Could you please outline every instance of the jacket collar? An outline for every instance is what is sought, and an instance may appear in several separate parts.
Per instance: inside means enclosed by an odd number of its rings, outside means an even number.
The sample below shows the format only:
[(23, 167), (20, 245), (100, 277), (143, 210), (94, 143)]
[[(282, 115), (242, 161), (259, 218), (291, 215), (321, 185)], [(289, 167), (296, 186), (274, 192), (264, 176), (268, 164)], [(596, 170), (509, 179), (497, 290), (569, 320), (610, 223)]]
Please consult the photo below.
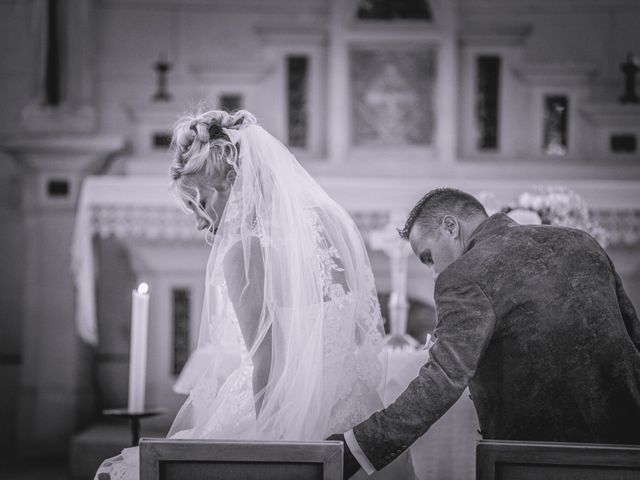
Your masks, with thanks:
[(464, 253), (468, 252), (475, 244), (503, 230), (509, 226), (517, 223), (504, 213), (495, 213), (481, 223), (476, 228), (471, 234), (467, 243)]

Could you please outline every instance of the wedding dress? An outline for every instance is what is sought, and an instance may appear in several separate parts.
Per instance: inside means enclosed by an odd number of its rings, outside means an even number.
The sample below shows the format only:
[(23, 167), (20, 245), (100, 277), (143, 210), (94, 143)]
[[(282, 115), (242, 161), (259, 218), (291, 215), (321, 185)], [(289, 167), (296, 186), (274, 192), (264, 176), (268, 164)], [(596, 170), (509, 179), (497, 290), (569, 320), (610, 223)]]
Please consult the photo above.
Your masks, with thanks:
[[(206, 273), (206, 285), (198, 348), (212, 352), (211, 359), (196, 381), (169, 432), (171, 438), (299, 441), (324, 439), (331, 434), (344, 432), (383, 407), (378, 390), (384, 379), (383, 329), (373, 276), (363, 241), (352, 219), (305, 171), (286, 147), (258, 125), (223, 130), (239, 148), (239, 161), (234, 166), (236, 178), (214, 239)], [(103, 462), (96, 475), (108, 473), (112, 480), (138, 479), (138, 448), (133, 448)], [(252, 359), (265, 340), (270, 342), (271, 363), (267, 383), (259, 392), (254, 392)], [(412, 478), (410, 461), (399, 461), (386, 473), (375, 474), (391, 478)], [(244, 333), (236, 312), (239, 308), (256, 313), (254, 330)]]

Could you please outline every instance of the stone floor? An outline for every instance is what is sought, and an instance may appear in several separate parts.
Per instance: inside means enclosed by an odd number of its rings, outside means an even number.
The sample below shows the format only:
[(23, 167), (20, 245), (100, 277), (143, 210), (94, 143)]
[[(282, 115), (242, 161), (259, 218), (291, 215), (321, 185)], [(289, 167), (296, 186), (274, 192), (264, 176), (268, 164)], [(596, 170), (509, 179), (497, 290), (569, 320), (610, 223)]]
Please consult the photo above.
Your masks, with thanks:
[[(97, 468), (103, 459), (118, 454), (122, 448), (128, 446), (130, 439), (130, 431), (127, 423), (117, 422), (96, 424), (73, 436), (70, 443), (69, 461), (47, 462), (31, 462), (11, 463), (10, 457), (0, 457), (0, 480), (91, 480)], [(150, 437), (162, 437), (166, 436), (166, 431), (143, 427), (140, 435)]]
[[(69, 480), (83, 480), (92, 478), (100, 464), (105, 459), (119, 454), (123, 448), (130, 446), (131, 438), (131, 433), (127, 424), (122, 422), (112, 422), (108, 423), (98, 423), (73, 436), (70, 445)], [(166, 436), (166, 429), (159, 429), (143, 424), (141, 430), (141, 437), (147, 437), (162, 438)]]
[(70, 480), (70, 473), (67, 465), (53, 464), (43, 464), (39, 465), (29, 464), (23, 465), (14, 465), (8, 466), (0, 465), (0, 478), (3, 480)]

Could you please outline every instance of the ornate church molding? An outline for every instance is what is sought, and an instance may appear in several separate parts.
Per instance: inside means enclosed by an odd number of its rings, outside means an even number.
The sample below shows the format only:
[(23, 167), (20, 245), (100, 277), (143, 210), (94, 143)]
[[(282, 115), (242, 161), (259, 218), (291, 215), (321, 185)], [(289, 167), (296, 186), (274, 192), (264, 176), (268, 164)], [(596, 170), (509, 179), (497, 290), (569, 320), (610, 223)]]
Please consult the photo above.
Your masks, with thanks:
[[(204, 241), (204, 234), (196, 229), (194, 220), (188, 214), (175, 207), (159, 206), (144, 206), (121, 204), (96, 204), (91, 207), (91, 233), (101, 238), (134, 239), (146, 242), (163, 242), (178, 243), (186, 241)], [(592, 209), (590, 211), (594, 219), (609, 233), (611, 246), (634, 246), (640, 243), (640, 205), (637, 209), (621, 208)], [(373, 231), (382, 229), (389, 224), (390, 213), (387, 209), (353, 211), (349, 212), (365, 238)]]
[[(197, 241), (204, 239), (202, 232), (197, 231), (193, 218), (179, 208), (177, 202), (168, 191), (167, 181), (161, 177), (130, 177), (89, 177), (85, 183), (83, 195), (78, 210), (89, 212), (88, 233), (102, 238), (133, 239), (168, 242)], [(391, 218), (403, 218), (415, 199), (432, 186), (425, 183), (401, 179), (387, 180), (362, 178), (345, 181), (341, 179), (321, 179), (320, 184), (348, 210), (365, 237), (372, 231), (382, 229), (388, 225)], [(612, 245), (634, 245), (640, 242), (640, 203), (635, 204), (634, 191), (639, 186), (619, 182), (566, 182), (573, 189), (582, 193), (588, 201), (592, 215), (611, 236)], [(474, 193), (493, 192), (493, 202), (500, 205), (514, 199), (527, 188), (527, 183), (512, 181), (510, 187), (495, 181), (492, 189), (491, 182), (478, 180), (459, 187)], [(592, 193), (585, 195), (586, 190)]]

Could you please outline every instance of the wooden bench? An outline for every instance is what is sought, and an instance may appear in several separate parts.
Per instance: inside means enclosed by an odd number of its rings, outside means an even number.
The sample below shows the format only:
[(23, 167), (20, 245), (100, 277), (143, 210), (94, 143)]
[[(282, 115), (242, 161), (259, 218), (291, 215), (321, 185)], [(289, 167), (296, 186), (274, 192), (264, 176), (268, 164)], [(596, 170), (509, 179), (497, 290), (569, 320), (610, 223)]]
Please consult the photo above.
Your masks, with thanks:
[(140, 442), (140, 480), (176, 480), (180, 479), (201, 480), (209, 479), (224, 480), (242, 479), (281, 480), (342, 480), (343, 446), (342, 442), (327, 441), (319, 442), (252, 442), (205, 440), (184, 440), (143, 438)]
[(623, 480), (640, 479), (640, 446), (624, 445), (539, 442), (498, 441), (483, 440), (478, 442), (476, 450), (476, 480), (602, 480)]

